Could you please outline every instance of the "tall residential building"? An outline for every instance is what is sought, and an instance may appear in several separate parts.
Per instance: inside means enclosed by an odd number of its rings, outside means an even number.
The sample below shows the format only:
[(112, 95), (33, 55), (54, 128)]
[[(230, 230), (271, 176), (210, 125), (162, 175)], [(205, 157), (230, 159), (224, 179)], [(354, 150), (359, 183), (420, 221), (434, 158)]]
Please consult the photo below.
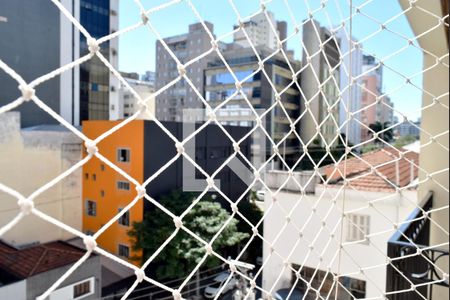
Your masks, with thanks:
[[(361, 112), (361, 122), (367, 126), (381, 120), (379, 113), (380, 109), (386, 112), (382, 115), (387, 115), (387, 107), (381, 104), (373, 104), (377, 102), (377, 98), (382, 94), (382, 68), (373, 56), (363, 55), (363, 74), (361, 86), (362, 90), (361, 104), (364, 109)], [(367, 128), (363, 127), (361, 130), (361, 141), (364, 142), (371, 138), (371, 134)], [(384, 97), (383, 101), (389, 100), (388, 98)]]
[[(165, 121), (182, 121), (182, 117), (183, 109), (203, 108), (203, 104), (196, 93), (183, 78), (156, 98), (156, 115), (158, 120)], [(190, 24), (188, 33), (164, 39), (164, 41), (181, 63), (185, 63), (197, 57), (211, 49), (211, 39), (201, 23)], [(163, 46), (159, 40), (156, 44), (156, 90), (159, 90), (168, 84), (179, 76), (178, 67), (176, 63)], [(190, 65), (185, 72), (199, 92), (202, 93), (204, 85), (204, 70), (207, 65), (207, 59), (203, 58)], [(206, 22), (208, 29), (213, 33), (214, 28), (213, 24)]]
[[(153, 121), (135, 120), (112, 134), (98, 145), (99, 149), (104, 156), (114, 163), (141, 184), (153, 175), (178, 154), (173, 140)], [(136, 196), (136, 190), (134, 184), (94, 157), (83, 166), (83, 218), (83, 231), (87, 233), (95, 232), (105, 224), (132, 201)], [(217, 125), (208, 125), (189, 144), (185, 145), (186, 152), (192, 150), (192, 156), (198, 165), (209, 174), (213, 174), (234, 152), (233, 146), (231, 141)], [(156, 209), (149, 201), (141, 199), (126, 213), (96, 240), (104, 249), (125, 259), (140, 256), (141, 252), (132, 250), (132, 242), (127, 233), (132, 227), (132, 223), (143, 221), (144, 213)], [(206, 181), (201, 173), (195, 171), (194, 166), (188, 162), (186, 166), (182, 158), (173, 163), (146, 186), (146, 193), (155, 200), (176, 190), (180, 191), (185, 190), (185, 183), (195, 178), (200, 180), (202, 192), (207, 186)], [(230, 168), (226, 167), (214, 177), (220, 189), (233, 202), (239, 199), (246, 191), (248, 187)], [(119, 121), (85, 121), (83, 125), (83, 132), (87, 137), (94, 139), (119, 123)], [(171, 132), (178, 140), (182, 140), (187, 124), (179, 122), (162, 122), (165, 128)], [(233, 126), (225, 126), (228, 133), (237, 141), (248, 133), (248, 128)], [(247, 139), (240, 144), (240, 148), (245, 156), (249, 159), (250, 141)], [(193, 130), (198, 129), (202, 124), (191, 124)], [(184, 174), (187, 168), (191, 168), (192, 174)]]
[[(340, 69), (340, 93), (342, 94), (342, 98), (339, 109), (339, 125), (341, 128), (341, 133), (346, 134), (349, 142), (355, 145), (360, 144), (361, 140), (361, 126), (359, 122), (361, 117), (361, 113), (357, 113), (361, 107), (361, 79), (357, 79), (350, 87), (349, 75), (355, 78), (362, 74), (362, 64), (363, 58), (362, 50), (358, 47), (352, 47), (350, 52), (349, 37), (345, 30), (342, 29), (337, 32), (337, 37), (340, 43), (340, 50), (343, 56), (343, 60)], [(356, 42), (357, 40), (352, 37), (351, 41)], [(352, 113), (353, 117), (351, 119), (348, 113)]]
[(377, 106), (377, 119), (382, 123), (388, 123), (391, 125), (395, 124), (394, 123), (394, 108), (395, 104), (394, 103), (389, 96), (384, 96), (381, 101)]
[[(127, 82), (142, 99), (146, 101), (147, 106), (147, 110), (145, 113), (141, 113), (138, 118), (143, 119), (150, 120), (155, 113), (155, 99), (151, 96), (155, 91), (154, 85), (153, 85), (148, 81), (143, 81), (136, 78), (139, 78), (138, 74), (135, 74), (138, 76), (133, 78), (125, 77), (124, 78)], [(128, 88), (124, 84), (120, 83), (119, 94), (119, 106), (115, 109), (116, 113), (115, 118), (109, 118), (112, 120), (118, 120), (126, 118), (131, 116), (140, 110), (140, 106), (138, 104), (138, 100)], [(122, 76), (132, 74), (126, 74), (122, 73)]]
[[(293, 76), (283, 56), (278, 54), (265, 61), (264, 69), (271, 80), (270, 83), (265, 75), (259, 70), (258, 59), (252, 48), (238, 48), (230, 49), (221, 53), (242, 85), (242, 90), (254, 108), (267, 110), (277, 102), (276, 94), (272, 87), (271, 82), (279, 93), (290, 86), (281, 96), (281, 102), (286, 110), (288, 117), (278, 103), (266, 116), (264, 126), (276, 144), (291, 131), (290, 122), (295, 122), (300, 114), (300, 93), (296, 84), (292, 84)], [(217, 57), (209, 63), (205, 73), (206, 80), (205, 91), (205, 98), (213, 108), (220, 105), (237, 91), (235, 80), (221, 59)], [(280, 149), (281, 155), (289, 156), (298, 152), (299, 146), (297, 137), (292, 133)], [(249, 107), (243, 95), (239, 93), (223, 107), (224, 110), (229, 109), (249, 110)], [(266, 47), (256, 47), (257, 51), (260, 56), (266, 57), (270, 55), (272, 50)], [(300, 70), (300, 62), (292, 60), (291, 64), (295, 70)], [(267, 154), (271, 155), (272, 147), (267, 142)], [(249, 126), (248, 122), (243, 121), (240, 125)]]
[[(71, 62), (88, 53), (88, 48), (84, 37), (60, 11), (52, 2), (45, 1), (8, 0), (0, 2), (0, 15), (4, 21), (0, 23), (0, 58), (28, 82), (33, 80)], [(115, 91), (118, 82), (99, 59), (95, 57), (90, 60), (36, 87), (36, 94), (43, 102), (69, 122), (78, 126), (82, 120), (93, 119), (109, 119), (110, 102), (116, 103), (119, 95)], [(99, 38), (118, 29), (118, 0), (101, 1), (91, 0), (64, 0), (60, 2), (81, 24), (94, 38)], [(58, 122), (33, 103), (29, 102), (21, 105), (16, 109), (22, 113), (22, 127), (26, 127), (44, 124), (54, 124)], [(20, 97), (16, 82), (3, 72), (0, 72), (0, 106), (7, 104)], [(118, 63), (117, 56), (118, 40), (114, 39), (101, 45), (100, 51), (115, 67)]]
[[(282, 42), (287, 36), (287, 23), (283, 21), (277, 22), (273, 13), (269, 11), (267, 13), (269, 18), (263, 13), (254, 16), (242, 24), (243, 27), (255, 47), (260, 46), (264, 46), (271, 49), (277, 49), (278, 45), (277, 35)], [(234, 43), (235, 43), (243, 47), (251, 47), (245, 35), (243, 30), (240, 30), (234, 33)], [(238, 29), (240, 25), (235, 25), (233, 29)], [(286, 50), (286, 42), (282, 45)], [(275, 28), (276, 34), (274, 31)]]
[[(305, 144), (313, 140), (315, 144), (325, 146), (325, 143), (329, 145), (336, 137), (339, 123), (339, 106), (335, 103), (339, 101), (340, 87), (340, 71), (338, 64), (340, 60), (339, 47), (332, 35), (326, 28), (320, 26), (318, 22), (314, 20), (310, 20), (303, 24), (303, 41), (305, 49), (303, 49), (303, 64), (309, 64), (301, 73), (301, 87), (305, 98), (301, 102), (301, 111), (308, 111), (302, 118), (300, 124), (300, 136)], [(321, 125), (320, 132), (324, 138), (319, 135), (317, 124)], [(321, 45), (323, 45), (323, 49), (321, 52)]]

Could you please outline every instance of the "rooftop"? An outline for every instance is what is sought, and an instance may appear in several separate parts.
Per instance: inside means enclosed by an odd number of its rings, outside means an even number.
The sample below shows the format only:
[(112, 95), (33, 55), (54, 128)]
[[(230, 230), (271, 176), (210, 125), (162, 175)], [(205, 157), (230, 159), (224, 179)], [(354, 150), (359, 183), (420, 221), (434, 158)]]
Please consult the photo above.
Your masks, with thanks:
[[(397, 150), (390, 148), (383, 148), (362, 155), (358, 157), (349, 158), (345, 164), (344, 160), (337, 165), (331, 165), (325, 166), (322, 170), (327, 179), (329, 179), (329, 184), (333, 184), (337, 185), (342, 184), (343, 175), (350, 181), (351, 187), (358, 190), (380, 192), (393, 192), (396, 186), (402, 188), (411, 184), (418, 176), (419, 153), (413, 152), (405, 152), (401, 158)], [(375, 171), (372, 171), (372, 166)]]
[(15, 248), (5, 243), (0, 241), (0, 273), (8, 274), (17, 279), (25, 279), (34, 275), (52, 270), (61, 267), (72, 264), (79, 260), (86, 252), (81, 249), (62, 241), (56, 241), (20, 249)]

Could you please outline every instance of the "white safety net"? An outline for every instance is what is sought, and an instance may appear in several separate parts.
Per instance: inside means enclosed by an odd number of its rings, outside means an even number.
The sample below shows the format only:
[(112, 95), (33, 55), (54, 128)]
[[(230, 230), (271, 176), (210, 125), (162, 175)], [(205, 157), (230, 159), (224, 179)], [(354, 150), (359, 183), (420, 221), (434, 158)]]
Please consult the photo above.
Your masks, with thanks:
[[(247, 287), (243, 299), (254, 297), (258, 291), (264, 299), (272, 298), (286, 272), (293, 274), (290, 288), (293, 296), (295, 287), (303, 286), (304, 299), (357, 299), (362, 298), (343, 279), (358, 278), (371, 286), (370, 296), (365, 293), (363, 299), (407, 299), (398, 297), (412, 294), (419, 299), (431, 299), (428, 293), (422, 293), (424, 287), (448, 285), (448, 269), (430, 253), (442, 248), (448, 249), (448, 225), (432, 217), (438, 213), (448, 213), (448, 183), (442, 180), (448, 173), (448, 164), (431, 171), (420, 164), (428, 158), (414, 159), (411, 150), (396, 147), (384, 137), (404, 123), (420, 130), (421, 140), (416, 150), (425, 151), (432, 146), (448, 153), (448, 127), (438, 132), (429, 132), (425, 123), (419, 125), (385, 99), (410, 87), (420, 91), (425, 100), (416, 113), (423, 115), (434, 109), (448, 111), (448, 89), (439, 95), (428, 89), (421, 79), (436, 68), (448, 69), (448, 53), (442, 56), (423, 46), (427, 36), (448, 27), (448, 14), (439, 15), (427, 10), (427, 1), (409, 1), (401, 12), (380, 20), (371, 14), (371, 5), (382, 0), (354, 1), (319, 1), (259, 0), (259, 9), (248, 15), (242, 15), (240, 8), (241, 0), (216, 0), (227, 4), (235, 13), (235, 30), (216, 38), (200, 12), (201, 1), (173, 0), (154, 7), (140, 0), (135, 0), (135, 8), (142, 18), (135, 24), (98, 39), (93, 38), (59, 1), (51, 0), (60, 11), (87, 40), (90, 53), (30, 82), (25, 82), (22, 77), (0, 59), (0, 68), (16, 81), (23, 96), (1, 107), (0, 114), (13, 110), (30, 100), (85, 142), (87, 156), (28, 196), (0, 183), (0, 190), (18, 200), (20, 213), (0, 229), (0, 237), (31, 214), (82, 239), (87, 250), (84, 256), (42, 294), (38, 299), (45, 299), (95, 252), (135, 271), (136, 280), (121, 296), (122, 300), (130, 297), (141, 282), (146, 281), (172, 294), (175, 300), (184, 299), (190, 283), (210, 255), (216, 257), (231, 271), (228, 281), (237, 275)], [(195, 92), (207, 112), (206, 124), (216, 124), (232, 142), (235, 151), (211, 177), (185, 150), (185, 145), (199, 134), (203, 126), (183, 140), (179, 140), (159, 121), (154, 118), (154, 122), (172, 141), (178, 154), (152, 176), (140, 182), (109, 160), (96, 148), (100, 142), (149, 111), (147, 104), (182, 80)], [(35, 90), (41, 84), (94, 58), (98, 57), (111, 72), (138, 99), (139, 111), (92, 140), (50, 108)], [(39, 210), (34, 204), (34, 200), (95, 157), (136, 186), (136, 195), (127, 206), (91, 236), (84, 233)], [(106, 43), (141, 27), (150, 30), (177, 65), (179, 75), (149, 98), (143, 99), (99, 50)], [(140, 201), (148, 201), (174, 221), (173, 234), (139, 267), (103, 249), (95, 240)], [(182, 215), (175, 215), (146, 193), (146, 187), (181, 156), (206, 177), (207, 186)], [(188, 7), (210, 38), (211, 48), (190, 61), (182, 62), (168, 45), (152, 20), (152, 15), (179, 5)], [(225, 58), (219, 43), (240, 31), (257, 58), (258, 70), (269, 83), (274, 97), (273, 104), (260, 115), (243, 89), (244, 82), (254, 74), (240, 81)], [(146, 269), (180, 231), (186, 233), (204, 245), (205, 254), (188, 276), (175, 288), (145, 274)], [(235, 81), (236, 91), (218, 106), (212, 107), (192, 80), (186, 69), (211, 54), (217, 55)], [(184, 225), (183, 220), (211, 189), (222, 197), (229, 205), (230, 216), (212, 240), (204, 240)], [(250, 185), (237, 201), (230, 199), (215, 184), (214, 178), (235, 156), (247, 162), (254, 176)], [(241, 140), (234, 140), (217, 116), (219, 110), (232, 102), (236, 96), (242, 97), (255, 118), (248, 135)], [(236, 257), (229, 258), (214, 249), (214, 243), (233, 218), (248, 224), (253, 233)], [(276, 37), (277, 46), (269, 56), (263, 58), (247, 32), (245, 22), (257, 15), (264, 15)], [(261, 166), (254, 166), (240, 148), (240, 144), (256, 130), (261, 130), (274, 149)], [(412, 49), (436, 61), (415, 74), (405, 73), (401, 67), (390, 65), (390, 59)], [(241, 201), (247, 201), (247, 194), (259, 186), (265, 191), (265, 205), (262, 219), (254, 225), (238, 208)], [(403, 79), (404, 83), (388, 91), (376, 93), (364, 83), (364, 76), (381, 68)], [(264, 127), (263, 118), (277, 108), (284, 112), (292, 130), (276, 141)], [(265, 67), (266, 61), (277, 55), (283, 58), (292, 76), (291, 82), (279, 90)], [(375, 129), (361, 119), (360, 115), (376, 106), (392, 112), (401, 120), (379, 130)], [(398, 220), (378, 206), (391, 199), (392, 194), (399, 195), (417, 214), (411, 219)], [(404, 45), (396, 51), (387, 54), (367, 53), (364, 44), (373, 38), (386, 33)], [(263, 242), (264, 252), (262, 266), (251, 274), (244, 269), (241, 259), (249, 245), (259, 239)], [(413, 22), (417, 11), (434, 21), (411, 37), (397, 32), (390, 26), (402, 18)], [(447, 197), (442, 206), (425, 206), (407, 192), (413, 188), (432, 186)], [(281, 40), (269, 16), (271, 5), (276, 2), (288, 13), (291, 33)], [(425, 222), (447, 240), (422, 247), (415, 238), (418, 234), (403, 229), (408, 225), (421, 227)], [(302, 110), (298, 118), (291, 119), (282, 97), (292, 86), (299, 90)], [(434, 272), (430, 280), (415, 280), (402, 261), (417, 258), (426, 265), (426, 273)], [(273, 160), (279, 161), (286, 175), (276, 188), (267, 184), (264, 175)], [(397, 235), (405, 246), (394, 258), (386, 252), (386, 247), (380, 248), (377, 237)], [(361, 244), (374, 250), (385, 261), (369, 260), (364, 264), (354, 257), (350, 247)], [(393, 189), (374, 197), (359, 189), (362, 182), (375, 178)], [(353, 51), (374, 57), (376, 64), (359, 74), (353, 74)], [(298, 140), (300, 156), (294, 164), (285, 162), (282, 143), (293, 137)], [(316, 50), (310, 52), (302, 39), (302, 29), (309, 21), (319, 42)], [(303, 57), (300, 69), (293, 65), (285, 46), (288, 42), (301, 44)], [(372, 95), (377, 101), (360, 105), (354, 111), (346, 97), (358, 92)], [(360, 152), (362, 148), (374, 144), (392, 159), (376, 160)], [(352, 145), (348, 139), (351, 127), (355, 125), (368, 132), (368, 139)], [(300, 83), (308, 69), (316, 83), (314, 95), (307, 97)], [(309, 178), (301, 183), (296, 174), (297, 168), (304, 160), (313, 166)], [(358, 30), (354, 23), (369, 22), (374, 30), (356, 41), (351, 39)], [(312, 122), (315, 132), (311, 139), (304, 140), (300, 124), (306, 119)], [(322, 187), (313, 202), (305, 188), (318, 177)], [(330, 43), (338, 45), (338, 62), (330, 62), (327, 48)], [(267, 234), (275, 215), (284, 215), (276, 234)], [(318, 141), (323, 146), (324, 156), (318, 159), (308, 150)], [(317, 57), (323, 57), (327, 72), (318, 72), (312, 65)], [(324, 87), (332, 83), (338, 91), (337, 99), (329, 99)], [(355, 192), (365, 203), (357, 208), (347, 205), (348, 198), (355, 197)], [(328, 29), (329, 36), (319, 37), (320, 27), (313, 20), (319, 16), (325, 21), (320, 24)], [(284, 204), (287, 184), (296, 202), (290, 206)], [(367, 230), (368, 223), (352, 216), (371, 214), (372, 230)], [(312, 109), (320, 96), (324, 110), (319, 117)], [(401, 288), (396, 284), (389, 290), (385, 284), (389, 271), (394, 282), (402, 282)], [(407, 184), (400, 184), (401, 172), (413, 173)], [(343, 154), (337, 157), (331, 153), (335, 144), (343, 146)], [(384, 169), (397, 164), (397, 175), (388, 176)], [(342, 123), (336, 113), (339, 108), (346, 118)], [(294, 261), (293, 257), (303, 247), (302, 258)], [(346, 239), (347, 227), (353, 232), (353, 240)], [(352, 264), (354, 272), (347, 272), (343, 264)], [(348, 83), (344, 88), (340, 83), (343, 73)], [(332, 158), (331, 164), (323, 169), (323, 161)], [(444, 44), (448, 51), (447, 40), (432, 41)], [(361, 169), (355, 176), (352, 170), (355, 166)], [(384, 276), (382, 286), (375, 276)], [(272, 261), (282, 262), (274, 269)], [(292, 242), (284, 249), (286, 238)], [(336, 178), (340, 178), (340, 184), (332, 184)], [(398, 171), (398, 165), (409, 167)], [(258, 229), (265, 223), (264, 233)], [(329, 126), (335, 129), (331, 134), (328, 130)], [(271, 280), (262, 277), (266, 272)], [(303, 221), (298, 222), (300, 211)], [(433, 120), (438, 124), (446, 120)]]

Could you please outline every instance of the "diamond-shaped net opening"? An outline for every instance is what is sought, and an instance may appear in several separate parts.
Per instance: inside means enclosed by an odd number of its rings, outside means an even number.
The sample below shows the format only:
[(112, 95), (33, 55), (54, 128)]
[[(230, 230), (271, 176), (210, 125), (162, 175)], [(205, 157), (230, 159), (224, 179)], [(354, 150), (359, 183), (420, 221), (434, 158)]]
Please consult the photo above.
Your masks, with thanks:
[[(46, 299), (94, 253), (109, 259), (134, 273), (136, 277), (119, 296), (123, 299), (146, 297), (175, 300), (193, 297), (203, 288), (215, 290), (206, 297), (218, 299), (231, 294), (242, 299), (444, 299), (448, 292), (448, 159), (448, 119), (441, 112), (448, 113), (448, 5), (445, 1), (405, 0), (387, 2), (379, 0), (292, 1), (288, 0), (248, 1), (223, 0), (210, 2), (191, 0), (159, 1), (155, 4), (139, 0), (123, 5), (138, 17), (121, 29), (108, 34), (90, 33), (63, 2), (50, 0), (60, 13), (80, 34), (85, 51), (76, 59), (28, 82), (0, 57), (0, 69), (7, 78), (0, 84), (17, 85), (19, 92), (0, 108), (0, 116), (18, 108), (32, 104), (84, 142), (84, 151), (72, 164), (38, 188), (23, 192), (4, 175), (0, 187), (9, 202), (17, 200), (14, 212), (1, 221), (0, 237), (28, 218), (38, 218), (82, 240), (87, 252), (36, 299)], [(97, 73), (102, 68), (136, 99), (137, 110), (130, 116), (91, 132), (75, 126), (40, 97), (41, 86), (68, 72), (88, 69)], [(70, 180), (82, 168), (82, 184), (114, 184), (121, 194), (120, 207), (102, 208), (92, 199), (110, 197), (101, 190), (100, 195), (83, 194), (82, 213), (94, 218), (81, 228), (68, 224), (41, 208), (40, 197), (53, 188)], [(156, 61), (155, 93), (145, 99), (117, 69), (116, 53), (107, 52), (110, 43), (133, 33), (154, 41)], [(151, 156), (158, 158), (143, 177), (126, 164), (130, 154), (126, 147), (117, 152), (114, 147), (133, 142), (132, 132), (140, 129), (136, 122), (144, 114), (152, 118), (151, 129), (160, 139), (149, 144), (148, 153), (133, 157), (142, 161)], [(175, 180), (183, 169), (193, 171), (177, 183), (180, 190), (191, 184), (200, 184), (195, 193), (176, 193), (162, 198), (159, 191), (166, 181)], [(137, 241), (132, 248), (121, 248), (117, 254), (109, 246), (120, 230)], [(118, 179), (112, 183), (84, 182), (96, 173), (109, 172)], [(130, 216), (143, 209), (146, 213), (140, 230), (130, 223)], [(220, 184), (231, 172), (242, 175), (228, 187)], [(189, 27), (189, 33), (174, 31), (166, 20)], [(92, 106), (108, 106), (108, 99), (101, 99), (92, 94)], [(145, 228), (162, 225), (159, 235), (147, 236)], [(1, 147), (0, 154), (10, 155), (6, 146)], [(182, 128), (190, 124), (192, 130), (186, 135)], [(201, 148), (192, 144), (198, 140), (205, 141)], [(108, 222), (94, 221), (101, 214)], [(217, 146), (208, 142), (214, 136)]]

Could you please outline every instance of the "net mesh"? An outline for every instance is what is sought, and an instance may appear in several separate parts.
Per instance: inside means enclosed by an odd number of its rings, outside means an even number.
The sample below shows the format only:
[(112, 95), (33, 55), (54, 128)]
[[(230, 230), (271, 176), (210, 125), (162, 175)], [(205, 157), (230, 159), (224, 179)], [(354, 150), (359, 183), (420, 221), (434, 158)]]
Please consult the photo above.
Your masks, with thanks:
[[(401, 229), (405, 225), (427, 220), (448, 239), (448, 228), (429, 216), (439, 212), (448, 212), (448, 205), (424, 207), (406, 191), (430, 182), (448, 195), (448, 186), (436, 177), (448, 173), (448, 165), (431, 172), (424, 168), (409, 155), (411, 151), (394, 147), (384, 138), (384, 134), (406, 123), (419, 130), (421, 135), (420, 151), (432, 145), (448, 153), (448, 127), (442, 132), (432, 133), (410, 120), (406, 114), (392, 105), (388, 98), (406, 86), (414, 87), (432, 100), (421, 107), (418, 113), (437, 108), (448, 111), (448, 90), (438, 96), (415, 81), (434, 68), (445, 68), (448, 72), (448, 53), (441, 56), (422, 46), (420, 40), (443, 27), (448, 29), (448, 15), (441, 16), (427, 10), (424, 1), (408, 1), (403, 11), (382, 22), (371, 14), (370, 5), (375, 1), (303, 1), (308, 18), (299, 20), (296, 6), (289, 0), (279, 1), (288, 13), (290, 26), (294, 28), (293, 33), (281, 40), (267, 10), (273, 1), (260, 1), (258, 10), (247, 16), (241, 14), (238, 3), (233, 0), (224, 1), (234, 11), (237, 28), (216, 39), (199, 12), (197, 4), (190, 0), (173, 0), (148, 9), (138, 0), (134, 1), (141, 18), (140, 22), (95, 40), (59, 1), (51, 0), (60, 11), (87, 40), (90, 53), (30, 82), (25, 82), (23, 78), (0, 59), (0, 68), (14, 79), (22, 93), (21, 97), (0, 108), (0, 114), (13, 110), (30, 100), (85, 142), (87, 156), (28, 196), (0, 183), (0, 190), (17, 199), (20, 210), (16, 217), (0, 228), (0, 237), (23, 219), (32, 214), (82, 239), (87, 249), (85, 255), (72, 266), (37, 299), (45, 299), (67, 279), (93, 252), (111, 259), (135, 272), (136, 280), (120, 298), (127, 299), (141, 282), (145, 281), (171, 293), (174, 299), (181, 299), (189, 283), (209, 256), (214, 256), (230, 269), (229, 281), (237, 274), (249, 287), (243, 297), (248, 298), (259, 290), (263, 298), (271, 298), (286, 271), (294, 274), (294, 287), (303, 284), (306, 296), (316, 299), (361, 299), (343, 279), (351, 277), (362, 278), (374, 288), (369, 299), (381, 299), (409, 293), (424, 299), (430, 296), (420, 293), (420, 288), (437, 284), (448, 284), (448, 270), (429, 255), (429, 251), (448, 246), (448, 242), (426, 246), (418, 245), (412, 236)], [(148, 103), (183, 79), (195, 93), (208, 112), (206, 124), (216, 124), (233, 143), (234, 153), (211, 177), (185, 150), (185, 145), (201, 131), (196, 131), (183, 140), (179, 140), (155, 117), (154, 122), (173, 142), (178, 154), (142, 184), (112, 162), (98, 150), (97, 145), (104, 139), (139, 117), (142, 112), (149, 113)], [(89, 138), (48, 106), (35, 90), (39, 85), (92, 59), (95, 55), (138, 100), (139, 110), (93, 140)], [(136, 186), (136, 195), (127, 206), (91, 236), (84, 233), (39, 210), (34, 204), (34, 199), (89, 162), (94, 156)], [(177, 65), (179, 75), (147, 99), (142, 98), (99, 50), (102, 45), (141, 27), (148, 28)], [(139, 267), (103, 249), (95, 240), (139, 201), (148, 201), (172, 218), (175, 226), (172, 235)], [(152, 23), (152, 14), (183, 3), (187, 5), (210, 38), (211, 46), (208, 51), (183, 64)], [(186, 160), (206, 177), (207, 186), (182, 215), (175, 215), (146, 193), (146, 186), (180, 157)], [(270, 85), (276, 101), (263, 114), (259, 114), (242, 87), (247, 78), (240, 81), (225, 58), (219, 43), (236, 32), (241, 32), (257, 58), (259, 69)], [(181, 230), (205, 246), (205, 255), (178, 287), (174, 288), (146, 275), (145, 270)], [(242, 97), (252, 112), (254, 119), (252, 131), (261, 129), (274, 150), (261, 166), (255, 167), (238, 147), (243, 140), (234, 140), (218, 117), (219, 110), (231, 102), (236, 95)], [(216, 54), (235, 81), (236, 91), (216, 107), (212, 107), (191, 79), (187, 69), (210, 54)], [(204, 240), (184, 225), (183, 219), (211, 189), (221, 195), (231, 208), (231, 215), (212, 240)], [(215, 184), (214, 178), (235, 156), (244, 159), (250, 165), (254, 178), (245, 193), (236, 201), (231, 200)], [(401, 194), (404, 201), (418, 211), (413, 219), (397, 220), (377, 205), (391, 198), (390, 194), (371, 197), (358, 190), (358, 183), (372, 175), (391, 186), (394, 194)], [(234, 218), (240, 218), (252, 228), (253, 234), (237, 256), (231, 260), (213, 249), (213, 245), (220, 234)], [(264, 15), (276, 39), (276, 47), (271, 55), (262, 58), (244, 23), (256, 15)], [(389, 59), (410, 49), (415, 49), (434, 59), (435, 63), (414, 74), (404, 74), (403, 70), (389, 65)], [(239, 209), (238, 205), (255, 186), (262, 186), (266, 193), (264, 216), (254, 225)], [(377, 94), (363, 82), (364, 76), (382, 67), (403, 79), (405, 83), (387, 92)], [(392, 29), (391, 24), (417, 10), (436, 21), (412, 38)], [(361, 120), (360, 115), (377, 105), (395, 113), (401, 120), (377, 131)], [(421, 282), (412, 280), (398, 262), (415, 256), (423, 260), (437, 273), (433, 280)], [(404, 46), (394, 52), (381, 55), (366, 53), (363, 44), (378, 35), (387, 32), (394, 38), (404, 42)], [(261, 268), (252, 276), (243, 270), (240, 260), (248, 246), (256, 239), (263, 240), (264, 258)], [(273, 55), (281, 55), (292, 75), (292, 80), (280, 92), (265, 68), (266, 63)], [(277, 143), (263, 125), (262, 119), (276, 108), (283, 110), (291, 129)], [(385, 174), (382, 167), (405, 162), (421, 174), (419, 179), (403, 185)], [(412, 248), (393, 258), (375, 241), (379, 236), (395, 234)], [(353, 258), (347, 247), (362, 242), (386, 259), (382, 262), (363, 264)], [(388, 290), (373, 277), (372, 270), (389, 268), (407, 283), (402, 289)], [(282, 97), (294, 85), (300, 92), (304, 109), (296, 120), (290, 117)], [(269, 186), (262, 175), (274, 158), (280, 161), (287, 175), (278, 187)], [(291, 136), (295, 136), (300, 145), (301, 156), (294, 165), (287, 162), (281, 150), (284, 142)], [(357, 51), (372, 55), (378, 63), (358, 74), (353, 74), (353, 54)], [(391, 158), (380, 162), (369, 159), (358, 151), (364, 146), (375, 142), (384, 146), (382, 151)], [(285, 47), (289, 40), (301, 43), (303, 54), (302, 69), (296, 70)], [(300, 35), (302, 27), (309, 22), (319, 42), (316, 50), (311, 51), (303, 42)], [(310, 69), (318, 91), (309, 98), (303, 92), (299, 75)], [(354, 34), (353, 21), (373, 23), (378, 28), (358, 41), (350, 38)], [(355, 93), (366, 93), (377, 99), (373, 103), (361, 106), (354, 110), (348, 100)], [(296, 166), (305, 160), (310, 161), (314, 168), (305, 184), (295, 176)], [(353, 145), (348, 140), (350, 128), (354, 123), (369, 134), (368, 139)], [(367, 231), (367, 222), (351, 216), (369, 212), (374, 215), (371, 222), (389, 224), (381, 231)], [(305, 140), (295, 128), (308, 117), (316, 129), (312, 139)], [(275, 222), (273, 216), (283, 216), (278, 232), (271, 236), (258, 230), (263, 222)], [(313, 202), (306, 192), (307, 185), (317, 177), (321, 178), (323, 190)], [(288, 207), (282, 203), (289, 180), (294, 183), (296, 203)], [(309, 148), (318, 138), (326, 151), (319, 160), (315, 159)], [(324, 39), (319, 36), (321, 29), (313, 20), (318, 15), (323, 15), (330, 34)], [(356, 208), (346, 206), (348, 196), (355, 191), (366, 205)], [(324, 116), (319, 119), (311, 108), (320, 94), (323, 100)], [(313, 61), (320, 56), (325, 58), (326, 76), (317, 72), (312, 66)], [(326, 46), (333, 42), (338, 46), (338, 62), (330, 62)], [(339, 97), (331, 100), (322, 87), (331, 82), (338, 90)], [(340, 142), (346, 151), (339, 157), (331, 155), (331, 146)], [(322, 171), (321, 163), (328, 157), (333, 160), (326, 177)], [(301, 247), (305, 248), (297, 267), (292, 264), (292, 257)], [(257, 283), (265, 271), (276, 275), (271, 282)], [(357, 163), (366, 171), (349, 178), (350, 170)], [(346, 239), (344, 235), (346, 225), (356, 235), (353, 240)], [(343, 87), (340, 83), (338, 70), (342, 70), (348, 84)], [(341, 21), (337, 26), (330, 14), (331, 9), (338, 14)], [(339, 106), (346, 119), (341, 123), (335, 112)], [(294, 222), (300, 208), (303, 212), (304, 222)], [(344, 262), (355, 267), (353, 272), (342, 271)], [(325, 132), (325, 127), (330, 123), (337, 130), (331, 134)], [(286, 251), (280, 243), (287, 239), (292, 241)], [(337, 177), (343, 180), (339, 186), (329, 184)], [(278, 268), (273, 269), (272, 260), (281, 262)], [(316, 263), (312, 266), (307, 260), (313, 257)], [(333, 255), (325, 256), (329, 249), (333, 249)], [(305, 234), (307, 230), (314, 231), (312, 235)], [(337, 214), (338, 219), (329, 217)], [(328, 208), (322, 208), (325, 201)], [(331, 267), (337, 264), (337, 271)]]

